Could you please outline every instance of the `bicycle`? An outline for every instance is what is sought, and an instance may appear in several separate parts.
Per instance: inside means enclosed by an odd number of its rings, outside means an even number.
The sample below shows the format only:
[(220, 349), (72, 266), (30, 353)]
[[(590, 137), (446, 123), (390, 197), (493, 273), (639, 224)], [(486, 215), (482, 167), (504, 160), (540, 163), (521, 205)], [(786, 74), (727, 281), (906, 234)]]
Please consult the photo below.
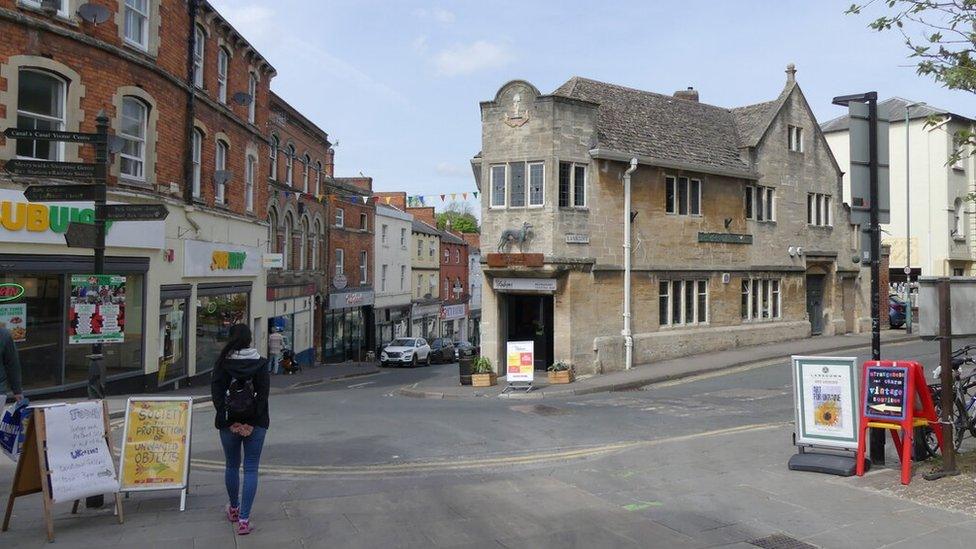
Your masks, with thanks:
[[(976, 359), (970, 353), (976, 349), (976, 345), (968, 345), (953, 352), (951, 363), (953, 371), (953, 396), (954, 404), (952, 414), (953, 436), (953, 445), (956, 451), (960, 449), (962, 441), (968, 431), (971, 436), (976, 437), (976, 370), (963, 376), (960, 368), (966, 364), (976, 365)], [(930, 427), (917, 427), (915, 434), (915, 452), (919, 460), (938, 455), (940, 451), (935, 433)], [(941, 401), (942, 384), (936, 383), (929, 386), (937, 416), (942, 419)], [(941, 365), (933, 371), (933, 375), (938, 378), (941, 372)]]

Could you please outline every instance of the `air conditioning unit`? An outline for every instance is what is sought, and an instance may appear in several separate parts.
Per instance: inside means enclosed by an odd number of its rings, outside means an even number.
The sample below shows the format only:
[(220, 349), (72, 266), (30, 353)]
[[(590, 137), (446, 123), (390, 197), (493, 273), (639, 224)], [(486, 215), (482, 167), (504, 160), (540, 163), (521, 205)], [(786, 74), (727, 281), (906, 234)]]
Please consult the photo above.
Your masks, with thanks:
[(722, 282), (723, 284), (727, 284), (731, 282), (731, 274), (729, 273), (722, 273)]

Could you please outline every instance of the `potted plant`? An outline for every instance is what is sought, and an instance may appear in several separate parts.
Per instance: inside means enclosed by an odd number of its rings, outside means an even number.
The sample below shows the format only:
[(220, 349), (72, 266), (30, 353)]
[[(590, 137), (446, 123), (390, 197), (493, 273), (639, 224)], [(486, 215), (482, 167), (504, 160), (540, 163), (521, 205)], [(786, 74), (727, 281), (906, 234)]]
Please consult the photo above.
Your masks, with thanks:
[(472, 386), (477, 387), (487, 387), (496, 385), (497, 381), (497, 377), (493, 369), (490, 359), (482, 356), (477, 356), (473, 362), (471, 372)]
[(551, 384), (567, 384), (573, 382), (575, 378), (573, 367), (569, 364), (559, 361), (558, 361), (548, 367), (548, 379)]

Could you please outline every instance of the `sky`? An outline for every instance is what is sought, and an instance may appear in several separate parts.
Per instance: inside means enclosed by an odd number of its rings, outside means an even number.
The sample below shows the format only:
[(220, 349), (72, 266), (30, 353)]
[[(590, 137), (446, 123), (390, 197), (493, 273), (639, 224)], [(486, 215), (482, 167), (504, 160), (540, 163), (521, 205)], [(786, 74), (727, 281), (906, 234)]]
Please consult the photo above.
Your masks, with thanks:
[[(917, 75), (900, 34), (875, 32), (866, 27), (881, 6), (856, 16), (843, 13), (853, 0), (581, 1), (502, 0), (423, 2), (364, 0), (210, 0), (220, 13), (278, 70), (271, 88), (329, 134), (336, 150), (336, 176), (372, 176), (375, 190), (433, 196), (437, 208), (447, 205), (437, 195), (477, 191), (469, 161), (481, 149), (480, 101), (490, 100), (505, 82), (523, 78), (547, 94), (575, 75), (661, 93), (695, 87), (705, 103), (731, 108), (774, 99), (784, 86), (786, 64), (796, 63), (797, 80), (821, 123), (845, 112), (829, 102), (833, 96), (876, 90), (881, 98), (901, 96), (976, 118), (976, 97), (967, 92), (946, 90), (932, 80)], [(477, 203), (469, 193), (468, 201), (478, 211)]]

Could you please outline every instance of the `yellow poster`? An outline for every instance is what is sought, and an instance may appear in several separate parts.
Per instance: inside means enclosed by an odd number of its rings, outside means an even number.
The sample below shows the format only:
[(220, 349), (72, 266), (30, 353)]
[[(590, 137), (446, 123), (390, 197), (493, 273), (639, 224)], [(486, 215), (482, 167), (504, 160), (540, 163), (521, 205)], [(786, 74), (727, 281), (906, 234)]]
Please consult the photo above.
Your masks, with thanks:
[(192, 400), (188, 398), (151, 398), (145, 399), (130, 398), (127, 404), (125, 430), (123, 437), (121, 491), (184, 489), (187, 483)]

